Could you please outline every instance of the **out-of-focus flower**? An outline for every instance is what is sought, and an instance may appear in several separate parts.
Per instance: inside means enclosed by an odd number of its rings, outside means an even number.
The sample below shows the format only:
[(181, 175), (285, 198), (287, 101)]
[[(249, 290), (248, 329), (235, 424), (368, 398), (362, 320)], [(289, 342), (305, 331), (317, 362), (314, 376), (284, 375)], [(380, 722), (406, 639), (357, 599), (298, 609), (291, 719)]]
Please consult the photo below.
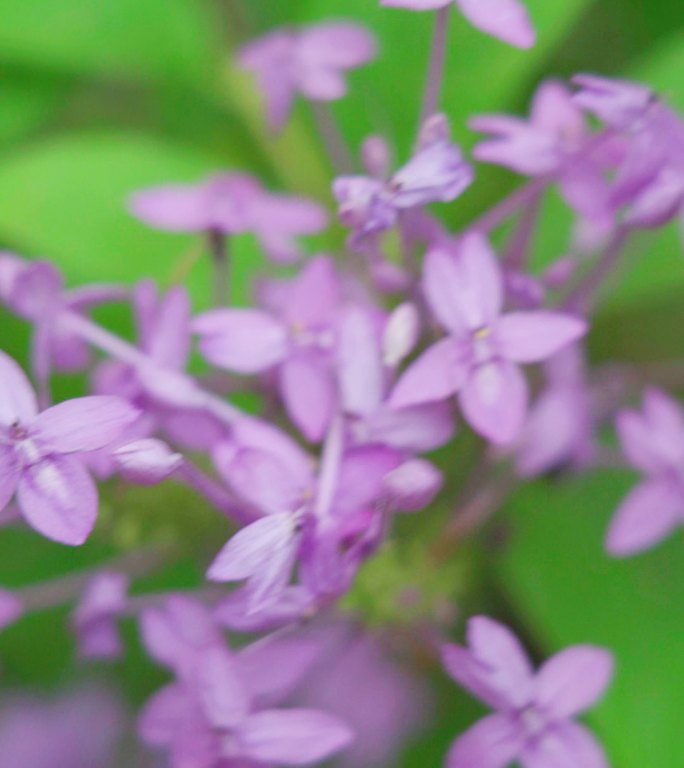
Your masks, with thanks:
[[(309, 649), (296, 647), (259, 648), (236, 655), (229, 650), (208, 611), (199, 604), (186, 598), (175, 597), (168, 600), (164, 608), (147, 610), (143, 616), (143, 632), (146, 646), (153, 657), (176, 673), (177, 681), (160, 690), (147, 702), (140, 720), (140, 735), (148, 745), (169, 750), (173, 764), (190, 768), (206, 768), (313, 765), (333, 755), (350, 744), (353, 739), (352, 731), (338, 718), (318, 709), (273, 709), (271, 704), (294, 684), (291, 673), (302, 674), (308, 663)], [(287, 667), (283, 670), (272, 664), (280, 659)]]
[(172, 452), (167, 444), (157, 439), (149, 438), (128, 443), (116, 449), (112, 455), (122, 477), (131, 482), (142, 485), (155, 485), (170, 476), (181, 466), (183, 459), (181, 454)]
[(34, 393), (23, 371), (9, 356), (0, 351), (0, 508), (4, 508), (16, 492), (17, 505), (29, 525), (45, 536), (65, 544), (80, 545), (87, 539), (95, 523), (98, 507), (97, 488), (77, 454), (95, 451), (115, 441), (139, 416), (139, 411), (121, 398), (105, 396), (92, 396), (68, 400), (39, 413)]
[(525, 49), (534, 46), (536, 35), (526, 9), (521, 0), (381, 0), (382, 5), (420, 11), (438, 10), (455, 3), (461, 12), (474, 27), (513, 46)]
[(343, 224), (352, 230), (352, 244), (358, 246), (368, 237), (391, 228), (396, 224), (401, 213), (435, 202), (451, 202), (463, 193), (473, 181), (473, 172), (471, 166), (465, 162), (460, 148), (445, 138), (440, 138), (422, 145), (411, 159), (387, 181), (367, 176), (342, 176), (336, 179), (333, 185), (333, 191), (339, 205), (339, 217)]
[(617, 556), (626, 556), (652, 547), (684, 521), (684, 414), (676, 402), (659, 390), (649, 388), (644, 395), (642, 413), (626, 409), (617, 416), (617, 428), (623, 452), (632, 466), (644, 474), (644, 478), (623, 500), (612, 520), (605, 545), (610, 553)]
[(82, 657), (92, 659), (113, 659), (120, 655), (122, 648), (121, 640), (116, 621), (123, 613), (127, 604), (128, 577), (122, 573), (110, 572), (100, 572), (91, 579), (86, 588), (79, 604), (72, 615), (72, 625), (77, 637), (79, 652)]
[(200, 337), (200, 350), (206, 359), (216, 366), (245, 374), (252, 374), (276, 368), (280, 393), (290, 418), (310, 441), (319, 441), (323, 437), (337, 405), (338, 395), (332, 363), (335, 341), (335, 321), (341, 306), (341, 284), (331, 258), (321, 256), (311, 261), (294, 281), (283, 290), (278, 310), (274, 312), (252, 309), (215, 309), (200, 315), (193, 320), (193, 329)]
[(612, 678), (614, 665), (612, 655), (604, 649), (588, 645), (578, 645), (567, 648), (546, 661), (535, 674), (528, 658), (516, 637), (504, 626), (485, 617), (475, 617), (468, 622), (468, 648), (448, 644), (443, 650), (443, 661), (448, 672), (457, 682), (495, 711), (457, 738), (452, 746), (445, 764), (448, 768), (471, 768), (482, 765), (503, 768), (518, 759), (524, 768), (555, 768), (560, 765), (581, 768), (607, 768), (608, 764), (602, 748), (588, 729), (572, 719), (598, 702)]
[(0, 631), (18, 620), (22, 616), (24, 609), (22, 600), (15, 594), (5, 589), (0, 589)]
[(138, 192), (130, 199), (130, 209), (133, 215), (154, 228), (174, 232), (237, 234), (254, 233), (267, 256), (278, 262), (292, 262), (300, 256), (300, 250), (296, 240), (298, 236), (318, 233), (326, 227), (327, 215), (321, 206), (305, 198), (267, 192), (256, 179), (245, 174), (223, 173), (214, 175), (197, 184), (162, 185)]
[(0, 752), (3, 768), (104, 768), (115, 765), (112, 760), (115, 746), (124, 729), (123, 715), (118, 704), (107, 691), (99, 689), (85, 689), (52, 701), (38, 700), (26, 697), (9, 698), (0, 705)]
[(347, 93), (346, 72), (372, 60), (376, 53), (376, 44), (372, 34), (359, 25), (346, 22), (334, 22), (302, 27), (298, 29), (286, 28), (274, 31), (250, 43), (241, 50), (238, 60), (241, 67), (254, 73), (265, 98), (268, 123), (272, 130), (279, 131), (288, 120), (296, 94), (300, 94), (312, 101), (330, 102), (341, 98)]
[(451, 336), (434, 344), (411, 365), (399, 380), (390, 399), (391, 405), (399, 408), (445, 399), (457, 392), (465, 418), (475, 429), (494, 443), (509, 443), (519, 434), (526, 416), (528, 392), (526, 381), (517, 364), (543, 361), (585, 334), (587, 327), (585, 321), (568, 314), (543, 310), (502, 314), (503, 291), (501, 270), (487, 241), (478, 234), (468, 234), (458, 245), (454, 253), (441, 248), (431, 250), (426, 257), (423, 282), (427, 299), (436, 318), (449, 332)]
[(582, 111), (573, 99), (571, 92), (561, 82), (547, 81), (538, 88), (533, 101), (530, 118), (526, 120), (506, 115), (483, 115), (471, 119), (470, 126), (475, 130), (491, 136), (475, 147), (474, 157), (484, 162), (499, 164), (519, 173), (533, 177), (548, 176), (557, 180), (563, 197), (576, 211), (589, 218), (599, 220), (611, 220), (613, 213), (609, 205), (609, 187), (604, 175), (598, 148), (590, 152), (588, 144), (590, 137)]

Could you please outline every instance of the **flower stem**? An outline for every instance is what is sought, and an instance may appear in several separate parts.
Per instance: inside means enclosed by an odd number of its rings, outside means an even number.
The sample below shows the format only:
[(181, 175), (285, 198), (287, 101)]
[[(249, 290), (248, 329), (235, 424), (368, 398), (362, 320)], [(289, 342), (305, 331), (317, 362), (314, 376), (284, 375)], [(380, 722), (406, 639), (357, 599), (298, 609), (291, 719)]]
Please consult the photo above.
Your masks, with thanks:
[(230, 254), (229, 241), (226, 235), (222, 232), (216, 229), (211, 229), (208, 233), (209, 246), (212, 258), (213, 266), (213, 300), (215, 306), (223, 306), (229, 303), (230, 295)]
[(438, 111), (444, 77), (448, 28), (451, 6), (450, 4), (437, 11), (436, 16), (428, 69), (428, 73), (425, 87), (420, 121), (421, 125), (430, 117)]
[(355, 171), (355, 160), (336, 119), (329, 103), (323, 102), (311, 101), (310, 106), (315, 123), (335, 173), (339, 175), (347, 175)]
[(517, 227), (504, 257), (504, 262), (509, 269), (519, 271), (524, 270), (529, 261), (532, 242), (541, 207), (542, 192), (540, 188), (529, 200), (523, 210)]

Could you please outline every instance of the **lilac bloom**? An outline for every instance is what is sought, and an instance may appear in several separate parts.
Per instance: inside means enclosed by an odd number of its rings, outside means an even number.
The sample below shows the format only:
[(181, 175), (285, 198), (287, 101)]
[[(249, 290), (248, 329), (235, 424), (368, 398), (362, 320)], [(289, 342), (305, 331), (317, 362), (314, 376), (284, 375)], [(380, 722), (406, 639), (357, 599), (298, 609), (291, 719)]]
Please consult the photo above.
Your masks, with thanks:
[(72, 626), (77, 636), (80, 655), (85, 658), (94, 659), (115, 659), (121, 654), (122, 644), (116, 622), (126, 609), (129, 580), (125, 574), (113, 572), (100, 572), (89, 582), (79, 603), (72, 615)]
[(22, 600), (15, 594), (5, 589), (0, 588), (0, 631), (4, 629), (17, 621), (24, 614), (24, 606)]
[(34, 327), (31, 345), (31, 356), (32, 368), (39, 381), (47, 381), (52, 369), (70, 373), (80, 371), (87, 367), (90, 360), (88, 344), (59, 322), (59, 314), (66, 311), (82, 314), (102, 304), (125, 299), (128, 290), (116, 285), (98, 284), (78, 289), (66, 290), (61, 273), (50, 263), (45, 261), (30, 261), (8, 254), (2, 254), (0, 258), (0, 296), (14, 312), (32, 322)]
[(97, 517), (98, 501), (96, 486), (84, 467), (79, 454), (95, 451), (115, 441), (139, 416), (139, 411), (120, 398), (103, 396), (84, 397), (65, 401), (39, 413), (34, 392), (21, 368), (7, 355), (0, 352), (0, 509), (5, 507), (15, 493), (18, 507), (28, 524), (46, 537), (65, 544), (80, 545), (88, 538)]
[(7, 698), (0, 707), (0, 750), (3, 768), (102, 768), (110, 765), (124, 727), (124, 715), (116, 699), (106, 690), (94, 688), (73, 692), (54, 700), (37, 699), (25, 697)]
[(386, 181), (366, 176), (343, 176), (336, 179), (333, 185), (333, 192), (339, 205), (339, 217), (343, 224), (352, 229), (352, 244), (358, 246), (364, 239), (393, 227), (402, 213), (435, 202), (451, 202), (461, 195), (472, 183), (473, 173), (471, 166), (466, 163), (458, 146), (443, 138), (422, 145), (408, 162)]
[[(249, 595), (248, 615), (275, 604), (288, 587), (295, 566), (298, 562), (310, 577), (304, 584), (314, 594), (343, 588), (351, 578), (356, 567), (355, 552), (375, 513), (375, 504), (381, 500), (385, 492), (383, 480), (401, 462), (397, 453), (386, 448), (370, 446), (349, 450), (338, 457), (329, 454), (317, 476), (312, 460), (289, 438), (274, 428), (267, 429), (272, 438), (268, 447), (264, 443), (265, 425), (239, 425), (241, 443), (219, 445), (214, 453), (217, 468), (236, 493), (260, 512), (261, 517), (235, 534), (219, 553), (208, 571), (208, 578), (218, 581), (246, 581)], [(324, 551), (326, 559), (323, 574), (317, 570)]]
[[(269, 677), (262, 665), (275, 656), (260, 649), (251, 661), (244, 650), (238, 658), (229, 650), (206, 609), (190, 600), (175, 597), (164, 609), (152, 609), (143, 615), (144, 640), (152, 655), (175, 672), (177, 681), (160, 690), (147, 702), (140, 719), (140, 734), (147, 745), (170, 750), (172, 764), (189, 768), (256, 768), (263, 765), (280, 766), (303, 766), (318, 763), (344, 748), (352, 741), (352, 732), (339, 719), (320, 710), (263, 708), (259, 702), (270, 689)], [(281, 671), (270, 680), (282, 692), (292, 684), (288, 670), (284, 679)]]
[(627, 556), (650, 548), (660, 541), (684, 521), (684, 413), (675, 401), (659, 390), (649, 388), (643, 396), (643, 412), (624, 410), (617, 415), (617, 427), (622, 449), (630, 464), (644, 475), (643, 479), (623, 500), (611, 522), (606, 541), (607, 550), (614, 556)]
[(321, 256), (310, 262), (286, 289), (276, 312), (253, 309), (216, 309), (200, 315), (193, 320), (193, 329), (200, 337), (200, 351), (209, 362), (221, 368), (245, 374), (254, 374), (273, 369), (277, 371), (279, 391), (290, 418), (310, 441), (317, 442), (323, 437), (336, 408), (338, 397), (332, 362), (335, 339), (335, 321), (341, 305), (341, 286), (332, 259)]
[(254, 177), (243, 174), (221, 173), (196, 184), (163, 185), (138, 192), (131, 198), (130, 209), (133, 215), (154, 228), (174, 232), (208, 233), (215, 232), (228, 235), (247, 233), (254, 234), (267, 255), (276, 262), (292, 262), (302, 254), (295, 238), (303, 235), (316, 234), (324, 229), (327, 223), (327, 215), (321, 206), (304, 198), (267, 192)]
[(423, 284), (427, 300), (436, 318), (449, 331), (449, 336), (433, 345), (412, 364), (398, 381), (390, 400), (392, 407), (401, 408), (445, 399), (457, 392), (465, 418), (476, 431), (495, 443), (509, 443), (519, 434), (526, 417), (528, 393), (527, 384), (518, 364), (543, 361), (584, 335), (587, 327), (585, 321), (569, 314), (544, 310), (501, 314), (503, 301), (502, 272), (486, 239), (477, 234), (469, 234), (462, 239), (454, 252), (439, 248), (428, 252), (424, 267)]
[(457, 738), (451, 748), (445, 764), (449, 768), (472, 768), (476, 766), (503, 768), (517, 760), (523, 768), (555, 768), (562, 766), (577, 768), (609, 768), (602, 748), (588, 729), (572, 720), (575, 716), (590, 708), (601, 698), (613, 675), (613, 657), (607, 650), (589, 645), (578, 645), (567, 648), (546, 661), (536, 673), (518, 640), (505, 626), (485, 617), (475, 617), (468, 622), (468, 648), (447, 644), (443, 650), (443, 662), (451, 677), (495, 711)]
[[(448, 403), (430, 403), (399, 409), (391, 408), (387, 403), (391, 380), (389, 367), (384, 365), (382, 347), (387, 331), (396, 334), (394, 328), (381, 329), (369, 311), (354, 306), (344, 312), (340, 322), (337, 350), (337, 366), (342, 406), (346, 414), (350, 435), (353, 441), (360, 444), (382, 444), (402, 451), (417, 452), (433, 450), (447, 443), (454, 436), (453, 415)], [(409, 337), (413, 336), (415, 330), (408, 328)], [(396, 358), (397, 350), (391, 350), (392, 357)]]
[(381, 0), (382, 5), (420, 11), (438, 10), (455, 3), (459, 10), (474, 27), (515, 47), (526, 49), (534, 45), (536, 36), (526, 9), (520, 0)]
[(557, 179), (562, 193), (567, 202), (580, 213), (593, 219), (611, 218), (611, 211), (608, 205), (608, 186), (604, 178), (599, 156), (587, 149), (589, 134), (582, 111), (574, 101), (570, 92), (564, 85), (555, 81), (547, 81), (538, 88), (534, 98), (529, 120), (503, 115), (486, 115), (473, 118), (470, 122), (471, 129), (491, 135), (474, 149), (474, 156), (480, 161), (502, 165), (518, 173), (530, 176), (551, 176)]
[(280, 131), (287, 122), (295, 96), (299, 93), (311, 101), (329, 102), (342, 98), (347, 92), (345, 73), (372, 60), (376, 53), (376, 43), (370, 32), (355, 23), (336, 22), (314, 25), (297, 29), (285, 28), (274, 31), (242, 48), (238, 60), (241, 67), (255, 74), (265, 98), (269, 125), (273, 131)]

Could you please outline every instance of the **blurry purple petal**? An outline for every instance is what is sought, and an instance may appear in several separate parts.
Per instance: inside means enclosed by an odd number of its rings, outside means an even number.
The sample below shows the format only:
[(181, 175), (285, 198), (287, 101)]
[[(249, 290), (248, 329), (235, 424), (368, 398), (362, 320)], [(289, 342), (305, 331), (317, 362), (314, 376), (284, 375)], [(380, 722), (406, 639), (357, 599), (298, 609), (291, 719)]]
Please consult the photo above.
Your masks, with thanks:
[(417, 452), (431, 451), (444, 445), (451, 439), (455, 431), (453, 408), (449, 403), (435, 402), (406, 408), (393, 409), (384, 406), (366, 418), (361, 428), (362, 441), (380, 443), (396, 449)]
[(253, 374), (269, 368), (280, 362), (287, 355), (288, 343), (286, 331), (282, 324), (267, 313), (251, 309), (223, 309), (209, 311), (195, 318), (192, 324), (193, 331), (200, 336), (199, 348), (203, 356), (214, 365), (246, 374)]
[(344, 455), (339, 472), (337, 490), (334, 497), (333, 508), (337, 514), (352, 514), (367, 507), (380, 499), (384, 493), (384, 478), (400, 464), (401, 458), (397, 452), (388, 448), (377, 446), (367, 446), (350, 450)]
[(317, 355), (298, 354), (285, 362), (280, 369), (280, 391), (289, 416), (305, 437), (312, 442), (318, 442), (323, 438), (336, 408), (338, 396), (335, 380), (326, 361)]
[(27, 423), (32, 421), (37, 413), (37, 404), (34, 392), (28, 379), (22, 369), (9, 355), (0, 350), (0, 425), (9, 426), (16, 422)]
[(426, 256), (423, 269), (423, 286), (430, 309), (445, 329), (456, 335), (461, 335), (465, 333), (468, 327), (468, 319), (463, 315), (461, 296), (463, 278), (456, 259), (454, 255), (448, 251), (436, 248), (429, 251)]
[(568, 648), (560, 652), (544, 663), (537, 674), (535, 682), (535, 703), (553, 719), (565, 719), (576, 715), (592, 707), (603, 695), (613, 675), (614, 667), (613, 655), (605, 649), (586, 645), (581, 645)]
[(46, 457), (35, 464), (24, 469), (17, 490), (17, 503), (23, 515), (31, 526), (46, 537), (68, 545), (80, 545), (84, 543), (94, 527), (98, 510), (97, 490), (93, 481), (78, 459), (70, 456)]
[(19, 460), (15, 448), (11, 445), (0, 443), (0, 511), (4, 509), (10, 501), (15, 492), (20, 474), (20, 469)]
[(147, 744), (157, 746), (168, 746), (174, 739), (180, 728), (199, 717), (198, 707), (191, 697), (180, 685), (170, 684), (157, 691), (145, 704), (139, 718), (139, 730), (140, 738)]
[(337, 362), (342, 404), (346, 412), (357, 415), (371, 414), (382, 403), (384, 392), (384, 373), (380, 357), (380, 344), (376, 324), (370, 314), (357, 306), (346, 311), (342, 319), (338, 335)]
[(213, 727), (217, 729), (229, 729), (239, 724), (248, 714), (251, 704), (249, 696), (241, 677), (238, 663), (223, 645), (215, 645), (208, 648), (198, 656), (194, 666), (194, 685), (204, 713)]
[(389, 503), (394, 510), (402, 512), (420, 510), (429, 505), (442, 487), (443, 481), (442, 473), (432, 464), (424, 459), (417, 458), (405, 462), (384, 477), (383, 482)]
[(329, 22), (324, 24), (312, 25), (302, 30), (299, 42), (299, 55), (304, 64), (312, 67), (355, 68), (371, 60), (376, 54), (376, 43), (372, 34), (361, 25), (347, 22)]
[(35, 422), (35, 435), (48, 444), (55, 452), (64, 454), (97, 450), (108, 445), (120, 437), (125, 430), (139, 418), (141, 412), (125, 400), (114, 396), (88, 396), (65, 401), (54, 406), (41, 413)]
[(527, 363), (538, 362), (546, 359), (571, 343), (582, 337), (587, 331), (587, 321), (568, 314), (548, 311), (536, 311), (532, 312), (514, 312), (502, 316), (496, 326), (496, 339), (503, 355), (514, 362)]
[(147, 351), (154, 361), (160, 365), (176, 370), (184, 369), (190, 350), (190, 301), (186, 290), (180, 286), (175, 286), (169, 290), (160, 303), (156, 316), (154, 332), (150, 337), (147, 346)]
[(520, 761), (523, 768), (609, 768), (609, 764), (602, 748), (593, 735), (585, 726), (567, 720), (556, 725), (541, 738), (528, 744), (520, 756)]
[(390, 405), (396, 409), (446, 399), (459, 390), (466, 378), (467, 370), (463, 362), (461, 350), (453, 339), (447, 338), (431, 346), (414, 362), (409, 367), (399, 379), (390, 397)]
[(499, 316), (503, 301), (503, 284), (502, 273), (494, 252), (486, 239), (480, 234), (472, 233), (463, 237), (459, 244), (455, 262), (458, 272), (458, 278), (454, 275), (451, 279), (451, 290), (453, 301), (459, 305), (461, 314), (469, 330), (476, 330), (489, 325)]
[(152, 227), (173, 232), (198, 232), (209, 229), (212, 224), (207, 205), (207, 195), (204, 185), (179, 185), (160, 186), (138, 192), (130, 198), (129, 211), (140, 220)]
[(331, 257), (319, 256), (308, 263), (286, 289), (286, 294), (282, 309), (284, 318), (291, 328), (317, 329), (329, 326), (336, 314), (341, 302), (341, 284)]
[(468, 377), (459, 393), (459, 400), (464, 416), (473, 429), (495, 444), (508, 444), (517, 437), (523, 427), (526, 414), (528, 393), (527, 384), (523, 375), (517, 366), (502, 361), (483, 364), (476, 368)]
[(444, 768), (506, 768), (519, 754), (523, 744), (523, 739), (513, 717), (501, 714), (496, 714), (485, 717), (456, 739), (449, 751)]
[(684, 501), (679, 490), (665, 481), (647, 481), (641, 483), (631, 490), (618, 508), (610, 524), (606, 540), (606, 549), (610, 554), (620, 557), (628, 556), (650, 548), (659, 542), (684, 520)]
[(24, 611), (24, 606), (22, 600), (10, 591), (0, 588), (0, 631), (1, 631), (15, 622), (21, 617)]
[(347, 726), (335, 717), (316, 710), (293, 709), (291, 710), (265, 710), (250, 716), (238, 730), (237, 736), (245, 755), (251, 759), (276, 765), (295, 766), (311, 765), (332, 756), (351, 743), (354, 736)]
[(525, 49), (534, 46), (536, 35), (524, 5), (518, 0), (456, 0), (457, 4), (464, 15), (475, 27), (516, 47)]
[(181, 465), (183, 461), (182, 455), (171, 451), (168, 445), (162, 441), (152, 438), (127, 443), (113, 452), (113, 457), (120, 475), (130, 482), (142, 485), (154, 485), (164, 480), (176, 471)]
[(262, 607), (255, 611), (250, 609), (250, 593), (245, 587), (234, 591), (215, 608), (214, 614), (217, 621), (229, 629), (240, 632), (260, 632), (272, 630), (293, 623), (311, 614), (314, 609), (314, 601), (312, 595), (304, 588), (300, 586), (288, 586), (281, 593), (277, 602)]
[(420, 334), (420, 314), (415, 305), (409, 302), (405, 302), (394, 309), (387, 321), (383, 335), (382, 344), (382, 352), (383, 362), (386, 366), (395, 367), (405, 359), (413, 350), (418, 342)]

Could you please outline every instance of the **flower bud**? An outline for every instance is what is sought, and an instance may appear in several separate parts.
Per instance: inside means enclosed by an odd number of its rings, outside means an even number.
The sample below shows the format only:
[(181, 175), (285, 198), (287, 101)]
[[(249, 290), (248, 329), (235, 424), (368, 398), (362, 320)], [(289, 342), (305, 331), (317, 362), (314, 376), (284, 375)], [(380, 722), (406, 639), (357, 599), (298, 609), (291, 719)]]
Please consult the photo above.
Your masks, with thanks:
[(383, 361), (386, 366), (395, 367), (411, 353), (417, 343), (420, 332), (420, 320), (418, 311), (414, 304), (407, 302), (397, 307), (390, 316), (385, 329), (382, 343)]
[(383, 179), (389, 175), (391, 165), (390, 154), (390, 150), (386, 141), (381, 136), (370, 136), (363, 142), (362, 149), (362, 160), (364, 167), (370, 175), (376, 178)]
[(113, 455), (118, 470), (123, 477), (131, 482), (142, 485), (152, 485), (160, 482), (168, 477), (181, 465), (183, 458), (180, 454), (172, 452), (165, 442), (150, 438), (131, 442), (117, 449)]

